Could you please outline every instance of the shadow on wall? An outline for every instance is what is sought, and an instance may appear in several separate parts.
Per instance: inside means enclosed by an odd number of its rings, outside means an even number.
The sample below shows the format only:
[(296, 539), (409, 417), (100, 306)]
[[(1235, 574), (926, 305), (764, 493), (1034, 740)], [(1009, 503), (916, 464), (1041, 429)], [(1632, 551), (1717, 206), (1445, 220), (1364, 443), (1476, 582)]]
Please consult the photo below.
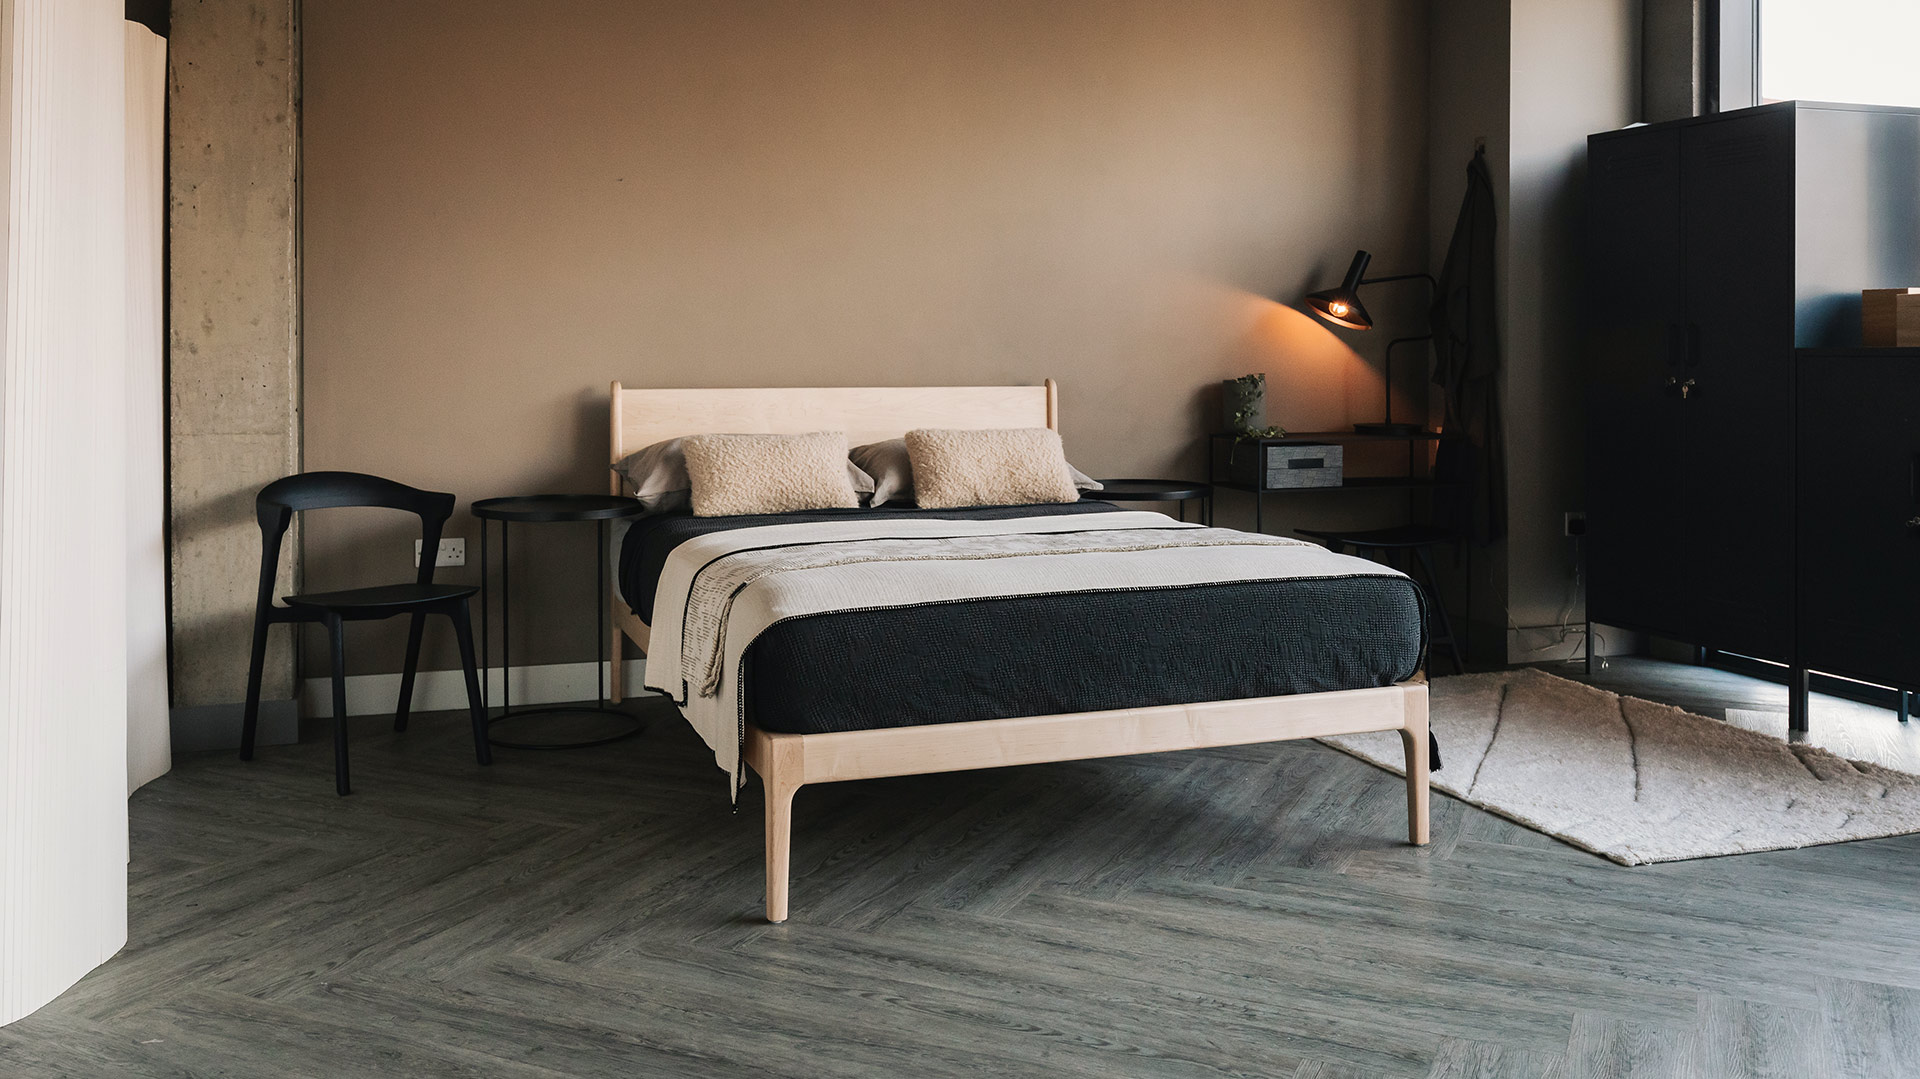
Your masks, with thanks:
[[(197, 503), (173, 519), (172, 526), (175, 547), (209, 529), (216, 530), (232, 527), (233, 521), (242, 520), (252, 523), (255, 519), (254, 504), (257, 490), (235, 491), (211, 501)], [(253, 582), (256, 573), (250, 572), (247, 579)], [(257, 572), (257, 563), (248, 568)]]
[[(582, 463), (582, 479), (589, 468), (593, 474), (592, 482), (573, 488), (583, 493), (608, 493), (612, 491), (608, 478), (611, 473), (609, 457), (611, 442), (610, 419), (611, 397), (608, 385), (583, 389), (578, 396), (574, 413), (574, 433), (575, 451), (573, 459)], [(577, 486), (582, 480), (572, 480)]]
[[(1377, 398), (1381, 391), (1381, 377), (1369, 362), (1310, 316), (1291, 307), (1251, 294), (1243, 294), (1245, 329), (1229, 349), (1230, 364), (1236, 373), (1264, 373), (1267, 377), (1267, 422), (1291, 430), (1334, 430), (1349, 425), (1349, 401)], [(1219, 385), (1215, 381), (1197, 389), (1196, 398), (1200, 430), (1219, 431), (1223, 426)]]

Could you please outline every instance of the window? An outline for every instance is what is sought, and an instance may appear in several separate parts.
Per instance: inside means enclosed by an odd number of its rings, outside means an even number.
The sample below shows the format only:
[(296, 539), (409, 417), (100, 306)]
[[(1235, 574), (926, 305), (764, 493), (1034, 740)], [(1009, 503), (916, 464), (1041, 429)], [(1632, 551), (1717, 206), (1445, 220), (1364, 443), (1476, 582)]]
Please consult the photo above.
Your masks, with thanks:
[(1920, 107), (1920, 65), (1913, 56), (1913, 43), (1920, 38), (1920, 3), (1915, 0), (1758, 0), (1758, 93), (1761, 102), (1790, 99)]

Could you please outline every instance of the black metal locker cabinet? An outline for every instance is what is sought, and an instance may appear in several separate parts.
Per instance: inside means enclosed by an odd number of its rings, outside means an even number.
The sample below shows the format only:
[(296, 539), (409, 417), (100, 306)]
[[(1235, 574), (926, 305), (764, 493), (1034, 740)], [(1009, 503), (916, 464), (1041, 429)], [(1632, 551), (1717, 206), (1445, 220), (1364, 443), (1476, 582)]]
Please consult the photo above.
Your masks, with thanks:
[(1589, 606), (1594, 620), (1641, 629), (1659, 629), (1684, 638), (1692, 633), (1684, 592), (1684, 492), (1676, 467), (1683, 435), (1678, 395), (1667, 384), (1680, 374), (1683, 324), (1680, 131), (1666, 128), (1624, 138), (1595, 139), (1590, 150), (1589, 329), (1594, 360), (1588, 382), (1588, 494)]
[(1795, 260), (1795, 120), (1791, 110), (1744, 114), (1682, 129), (1685, 324), (1679, 411), (1685, 433), (1684, 466), (1688, 598), (1693, 610), (1693, 641), (1714, 648), (1763, 658), (1790, 659), (1793, 647), (1792, 590), (1793, 301)]
[[(1795, 386), (1814, 370), (1794, 350), (1858, 348), (1860, 290), (1920, 285), (1920, 110), (1789, 102), (1595, 135), (1589, 139), (1586, 341), (1588, 425), (1588, 609), (1593, 620), (1794, 667), (1796, 687), (1806, 667), (1886, 683), (1920, 684), (1907, 637), (1890, 636), (1870, 645), (1874, 626), (1889, 627), (1889, 610), (1848, 607), (1869, 562), (1833, 570), (1797, 547), (1814, 543), (1835, 554), (1823, 517), (1868, 536), (1868, 518), (1891, 510), (1870, 494), (1849, 517), (1825, 501), (1808, 517), (1816, 475), (1826, 475), (1820, 499), (1841, 499), (1853, 483), (1839, 457), (1822, 456), (1816, 473), (1802, 455), (1864, 452), (1875, 430), (1906, 422), (1892, 399), (1851, 414), (1837, 402), (1842, 387), (1821, 382), (1817, 397), (1799, 403)], [(1892, 576), (1879, 594), (1900, 593), (1915, 582)], [(1876, 375), (1888, 395), (1898, 390), (1890, 368)], [(1795, 697), (1795, 722), (1804, 721), (1804, 695)], [(1868, 546), (1885, 564), (1896, 552)]]
[(1804, 664), (1820, 671), (1905, 687), (1920, 686), (1920, 349), (1855, 352), (1804, 352), (1799, 361), (1799, 554), (1800, 656)]

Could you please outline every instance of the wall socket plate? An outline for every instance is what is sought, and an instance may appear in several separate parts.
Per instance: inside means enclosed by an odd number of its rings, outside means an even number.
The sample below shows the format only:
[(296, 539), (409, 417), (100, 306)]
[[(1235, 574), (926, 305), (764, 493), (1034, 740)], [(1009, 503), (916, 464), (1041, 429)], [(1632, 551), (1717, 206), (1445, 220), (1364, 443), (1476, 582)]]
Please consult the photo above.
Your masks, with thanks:
[(1587, 519), (1584, 511), (1569, 511), (1564, 514), (1563, 529), (1565, 536), (1575, 538), (1584, 537), (1587, 532)]
[[(464, 538), (444, 538), (439, 541), (435, 563), (435, 567), (460, 567), (466, 565), (466, 551)], [(420, 566), (423, 540), (416, 540), (414, 544), (414, 559), (416, 568)]]

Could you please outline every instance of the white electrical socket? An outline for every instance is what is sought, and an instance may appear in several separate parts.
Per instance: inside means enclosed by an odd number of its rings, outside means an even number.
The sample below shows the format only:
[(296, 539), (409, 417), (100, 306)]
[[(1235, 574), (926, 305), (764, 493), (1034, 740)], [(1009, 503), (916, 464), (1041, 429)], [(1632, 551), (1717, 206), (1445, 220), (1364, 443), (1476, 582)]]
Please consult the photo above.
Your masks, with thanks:
[[(444, 538), (439, 541), (435, 563), (435, 567), (460, 567), (466, 564), (465, 538)], [(420, 565), (423, 541), (415, 540), (415, 564), (416, 568)]]

